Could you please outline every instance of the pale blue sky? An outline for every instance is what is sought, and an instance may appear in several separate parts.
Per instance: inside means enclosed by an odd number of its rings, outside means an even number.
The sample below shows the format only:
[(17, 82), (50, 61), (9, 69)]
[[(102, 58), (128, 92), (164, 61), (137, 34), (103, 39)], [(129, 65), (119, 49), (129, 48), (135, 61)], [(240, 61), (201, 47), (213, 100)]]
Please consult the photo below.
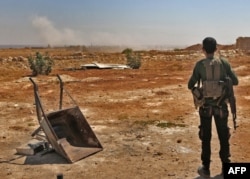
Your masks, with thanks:
[(0, 0), (0, 45), (12, 44), (65, 45), (120, 45), (137, 46), (146, 45), (159, 46), (163, 45), (172, 46), (186, 46), (199, 43), (207, 36), (214, 36), (220, 44), (230, 44), (235, 43), (237, 37), (242, 36), (250, 36), (250, 1), (244, 0), (141, 0), (70, 0)]

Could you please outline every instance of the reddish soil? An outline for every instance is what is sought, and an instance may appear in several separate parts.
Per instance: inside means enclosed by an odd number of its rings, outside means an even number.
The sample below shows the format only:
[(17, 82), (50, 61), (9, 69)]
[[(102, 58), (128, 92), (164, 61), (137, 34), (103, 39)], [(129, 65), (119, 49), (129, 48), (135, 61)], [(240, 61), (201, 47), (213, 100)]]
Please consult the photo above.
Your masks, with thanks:
[[(55, 178), (58, 173), (63, 173), (65, 179), (100, 178), (164, 178), (169, 179), (200, 178), (196, 171), (200, 163), (200, 142), (198, 135), (199, 116), (197, 111), (194, 107), (191, 93), (187, 88), (187, 82), (191, 74), (196, 61), (203, 57), (202, 52), (193, 50), (157, 51), (140, 51), (142, 58), (142, 67), (137, 70), (128, 69), (124, 70), (109, 69), (103, 70), (94, 69), (90, 70), (69, 70), (79, 68), (81, 65), (95, 61), (105, 63), (126, 63), (124, 55), (120, 53), (96, 52), (84, 52), (80, 55), (75, 53), (75, 49), (54, 48), (46, 49), (0, 49), (0, 80), (1, 84), (0, 93), (0, 169), (0, 178), (8, 179)], [(39, 126), (34, 103), (33, 87), (29, 79), (31, 72), (26, 59), (12, 58), (22, 56), (26, 58), (31, 54), (35, 54), (36, 50), (42, 53), (47, 51), (55, 60), (55, 65), (51, 74), (47, 76), (41, 75), (33, 78), (39, 86), (39, 92), (43, 107), (46, 112), (58, 110), (59, 100), (59, 89), (56, 74), (60, 74), (65, 83), (65, 87), (77, 103), (104, 148), (103, 151), (97, 153), (72, 164), (67, 163), (65, 159), (54, 153), (41, 156), (21, 156), (16, 154), (16, 148), (30, 140), (32, 132)], [(233, 162), (250, 162), (249, 120), (250, 96), (250, 77), (249, 73), (250, 63), (250, 57), (239, 51), (229, 49), (222, 52), (227, 57), (239, 78), (239, 86), (235, 87), (235, 92), (237, 99), (237, 122), (239, 126), (236, 131), (231, 128), (231, 158)], [(211, 174), (213, 178), (220, 178), (221, 165), (219, 158), (219, 146), (215, 127), (213, 127)], [(65, 96), (62, 107), (68, 107), (72, 105), (71, 100)], [(230, 115), (228, 124), (232, 127), (232, 116)]]

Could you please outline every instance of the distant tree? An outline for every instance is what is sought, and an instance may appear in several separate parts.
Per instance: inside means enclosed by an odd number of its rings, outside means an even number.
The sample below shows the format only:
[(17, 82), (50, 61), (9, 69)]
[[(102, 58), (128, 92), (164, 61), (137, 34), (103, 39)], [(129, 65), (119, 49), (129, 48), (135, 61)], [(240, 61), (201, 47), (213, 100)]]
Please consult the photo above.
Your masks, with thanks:
[(32, 75), (35, 76), (40, 75), (38, 74), (47, 75), (52, 72), (52, 67), (54, 64), (54, 63), (53, 59), (50, 58), (46, 52), (46, 55), (43, 55), (38, 52), (37, 51), (35, 57), (32, 56), (32, 55), (28, 57), (28, 61), (30, 66), (30, 68), (32, 71)]
[(134, 51), (130, 48), (127, 48), (123, 50), (122, 53), (123, 55), (124, 53), (127, 57), (127, 55), (131, 55), (133, 52)]

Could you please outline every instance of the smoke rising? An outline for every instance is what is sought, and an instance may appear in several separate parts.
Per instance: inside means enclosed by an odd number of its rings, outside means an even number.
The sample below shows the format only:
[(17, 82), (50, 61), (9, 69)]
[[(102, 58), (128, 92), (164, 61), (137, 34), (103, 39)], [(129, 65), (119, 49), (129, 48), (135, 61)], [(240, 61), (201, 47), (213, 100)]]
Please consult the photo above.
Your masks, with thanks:
[(56, 28), (52, 22), (46, 17), (40, 17), (36, 16), (32, 21), (33, 28), (34, 26), (38, 32), (40, 39), (41, 37), (42, 42), (47, 44), (54, 45), (61, 45), (78, 44), (79, 42), (79, 41), (76, 36), (76, 34), (74, 30), (68, 28), (60, 29)]
[(32, 26), (37, 30), (39, 38), (43, 44), (48, 44), (53, 46), (74, 45), (109, 45), (113, 46), (120, 45), (133, 45), (131, 46), (137, 45), (141, 41), (140, 40), (129, 33), (119, 32), (114, 33), (112, 29), (109, 30), (112, 32), (100, 30), (99, 28), (83, 29), (80, 31), (73, 30), (69, 28), (65, 28), (61, 29), (57, 28), (52, 21), (50, 21), (47, 17), (41, 16), (37, 16), (33, 18), (32, 22)]
[(68, 28), (59, 28), (55, 26), (53, 22), (46, 17), (42, 16), (37, 16), (33, 18), (32, 23), (33, 27), (37, 30), (39, 38), (43, 44), (48, 44), (52, 46), (77, 45), (100, 45), (123, 46), (127, 46), (135, 48), (143, 48), (148, 45), (156, 45), (164, 43), (164, 38), (160, 37), (161, 38), (156, 38), (152, 35), (150, 30), (144, 29), (143, 34), (141, 29), (135, 29), (129, 30), (125, 28), (122, 28), (118, 31), (114, 30), (116, 27), (111, 27), (104, 30), (101, 25), (99, 26), (95, 26), (83, 27), (79, 30), (75, 30)]

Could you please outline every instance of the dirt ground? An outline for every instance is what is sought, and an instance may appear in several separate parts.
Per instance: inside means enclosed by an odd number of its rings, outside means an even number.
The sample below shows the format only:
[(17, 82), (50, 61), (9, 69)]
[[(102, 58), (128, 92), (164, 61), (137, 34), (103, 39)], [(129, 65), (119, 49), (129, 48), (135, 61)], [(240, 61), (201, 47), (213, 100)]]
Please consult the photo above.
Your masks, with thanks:
[[(125, 179), (129, 178), (196, 179), (200, 179), (197, 173), (197, 168), (200, 164), (200, 142), (198, 135), (199, 116), (197, 111), (194, 107), (191, 94), (187, 87), (187, 82), (191, 74), (196, 61), (204, 57), (200, 50), (194, 50), (154, 51), (141, 51), (142, 65), (138, 70), (128, 69), (124, 70), (110, 69), (100, 70), (96, 69), (78, 70), (81, 65), (95, 61), (105, 63), (126, 63), (124, 55), (119, 52), (85, 51), (77, 54), (78, 49), (70, 48), (57, 48), (41, 49), (25, 48), (23, 49), (0, 49), (0, 141), (0, 178), (9, 179), (56, 178), (58, 173), (63, 173), (64, 179), (101, 178), (114, 178)], [(71, 164), (56, 153), (50, 153), (42, 156), (38, 154), (34, 156), (22, 156), (16, 154), (16, 148), (32, 139), (31, 134), (39, 125), (34, 104), (33, 86), (29, 79), (31, 72), (28, 65), (27, 58), (30, 54), (35, 54), (36, 50), (42, 53), (47, 52), (55, 59), (55, 65), (51, 74), (47, 76), (41, 75), (33, 78), (39, 86), (39, 93), (45, 113), (58, 110), (59, 102), (59, 88), (56, 76), (58, 73), (65, 83), (65, 88), (77, 103), (103, 147), (102, 151)], [(249, 73), (250, 65), (250, 56), (234, 49), (221, 50), (222, 55), (226, 56), (239, 78), (239, 86), (234, 88), (237, 100), (237, 122), (239, 126), (236, 131), (233, 130), (232, 115), (229, 116), (229, 124), (231, 128), (231, 156), (232, 162), (250, 162), (250, 123), (249, 119), (250, 97), (250, 77)], [(213, 125), (211, 176), (215, 179), (220, 179), (221, 165), (219, 158), (219, 145), (216, 131)], [(73, 105), (70, 98), (64, 97), (63, 108)]]

